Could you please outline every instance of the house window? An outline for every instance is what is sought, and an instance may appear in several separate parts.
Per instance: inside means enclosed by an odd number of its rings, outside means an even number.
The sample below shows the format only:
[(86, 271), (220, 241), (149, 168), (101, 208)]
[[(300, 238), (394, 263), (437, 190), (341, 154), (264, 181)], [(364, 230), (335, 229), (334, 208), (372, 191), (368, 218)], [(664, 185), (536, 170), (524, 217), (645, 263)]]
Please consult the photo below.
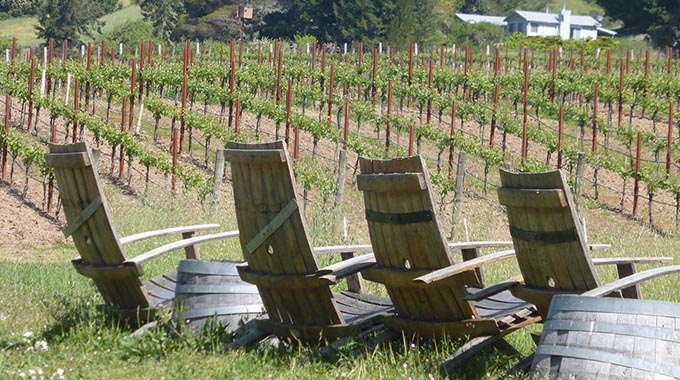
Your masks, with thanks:
[(508, 32), (511, 34), (515, 32), (515, 24), (513, 23), (509, 23), (508, 26)]
[(532, 23), (530, 27), (531, 33), (538, 33), (538, 25)]

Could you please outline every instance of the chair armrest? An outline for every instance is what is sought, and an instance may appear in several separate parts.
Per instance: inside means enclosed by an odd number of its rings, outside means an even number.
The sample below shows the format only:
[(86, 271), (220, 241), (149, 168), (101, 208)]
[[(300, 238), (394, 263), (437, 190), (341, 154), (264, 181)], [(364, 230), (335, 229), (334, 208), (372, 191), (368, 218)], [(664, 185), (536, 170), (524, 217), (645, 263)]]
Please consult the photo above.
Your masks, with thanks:
[(621, 279), (580, 294), (583, 296), (591, 296), (595, 297), (599, 296), (603, 296), (639, 283), (653, 278), (673, 273), (680, 272), (680, 265), (661, 267), (648, 270), (625, 277)]
[(173, 234), (183, 234), (214, 229), (219, 227), (219, 224), (203, 224), (201, 225), (196, 225), (176, 227), (169, 228), (144, 232), (135, 234), (120, 238), (119, 241), (122, 246), (133, 242)]
[(413, 281), (420, 282), (428, 284), (445, 279), (450, 277), (488, 264), (507, 259), (509, 259), (515, 256), (515, 250), (506, 250), (502, 251), (496, 252), (444, 268), (432, 272), (414, 279)]
[(372, 254), (358, 256), (350, 259), (349, 259), (321, 268), (316, 272), (319, 277), (327, 279), (333, 282), (337, 280), (359, 272), (376, 264), (374, 255)]
[(611, 244), (601, 243), (597, 244), (588, 244), (591, 251), (593, 251), (606, 250), (611, 248)]
[(483, 289), (477, 292), (466, 295), (464, 298), (467, 301), (478, 301), (492, 296), (507, 290), (514, 288), (519, 285), (523, 283), (523, 279), (520, 278), (499, 283), (489, 287)]
[(615, 265), (637, 263), (664, 263), (673, 261), (673, 257), (622, 257), (620, 258), (596, 258), (592, 259), (594, 265)]
[(372, 250), (372, 246), (369, 244), (364, 244), (362, 245), (349, 245), (331, 246), (317, 247), (313, 248), (314, 254), (319, 255), (323, 254), (340, 253), (355, 253)]
[(514, 245), (512, 241), (474, 241), (470, 242), (453, 242), (448, 244), (450, 249), (457, 249), (459, 250), (477, 248), (510, 248)]
[(130, 262), (138, 264), (152, 259), (169, 252), (179, 249), (210, 241), (235, 237), (239, 236), (239, 230), (235, 230), (231, 231), (200, 236), (182, 240), (164, 245), (149, 251), (145, 253), (126, 260), (126, 262)]

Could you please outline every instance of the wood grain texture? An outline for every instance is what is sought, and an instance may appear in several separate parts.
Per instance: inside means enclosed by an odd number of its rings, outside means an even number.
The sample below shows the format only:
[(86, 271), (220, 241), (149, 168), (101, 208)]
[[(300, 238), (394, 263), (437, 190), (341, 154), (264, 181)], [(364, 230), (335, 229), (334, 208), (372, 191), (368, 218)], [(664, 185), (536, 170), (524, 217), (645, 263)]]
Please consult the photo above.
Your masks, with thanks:
[[(336, 276), (348, 274), (344, 264), (320, 269), (315, 255), (296, 191), (292, 168), (285, 145), (280, 142), (254, 144), (228, 143), (224, 154), (231, 165), (233, 191), (242, 249), (248, 265), (239, 269), (241, 277), (257, 286), (268, 314), (268, 319), (258, 320), (258, 327), (279, 335), (304, 340), (317, 340), (321, 337), (334, 338), (353, 333), (359, 325), (377, 323), (380, 315), (391, 311), (391, 306), (387, 299), (378, 304), (368, 303), (354, 305), (352, 310), (359, 311), (364, 318), (358, 318), (346, 313), (347, 309), (338, 302), (345, 297), (331, 291), (330, 286), (335, 283)], [(332, 247), (333, 252), (350, 252), (363, 247)], [(361, 261), (366, 259), (359, 257), (356, 262), (361, 268)]]
[[(377, 266), (363, 272), (366, 279), (381, 283), (385, 286), (396, 308), (396, 316), (385, 318), (385, 325), (405, 332), (409, 336), (417, 335), (426, 338), (489, 335), (504, 335), (516, 326), (528, 320), (533, 322), (538, 319), (531, 311), (525, 315), (512, 315), (515, 311), (526, 309), (532, 310), (532, 306), (511, 296), (506, 289), (504, 301), (485, 299), (469, 303), (465, 298), (473, 287), (479, 287), (483, 285), (477, 270), (486, 261), (501, 260), (500, 256), (490, 260), (480, 257), (456, 266), (432, 197), (432, 187), (424, 160), (418, 156), (385, 160), (359, 159), (361, 174), (358, 181), (359, 188), (363, 193), (369, 231)], [(452, 246), (458, 249), (474, 249), (480, 246), (504, 246), (503, 242), (473, 243)], [(442, 274), (431, 281), (416, 281), (434, 272)], [(510, 322), (502, 327), (498, 322), (508, 317)], [(454, 268), (451, 273), (446, 272), (449, 268)], [(432, 215), (428, 218), (415, 216)], [(502, 255), (512, 257), (510, 253)]]
[(576, 296), (556, 296), (553, 301), (534, 359), (530, 377), (536, 379), (622, 379), (668, 379), (680, 377), (680, 326), (677, 322), (680, 314), (680, 304), (657, 301)]
[[(81, 142), (69, 145), (49, 144), (49, 153), (45, 155), (46, 162), (52, 169), (57, 181), (66, 219), (69, 225), (73, 225), (72, 238), (80, 256), (72, 262), (77, 271), (81, 274), (92, 279), (106, 303), (102, 307), (117, 316), (132, 322), (145, 322), (154, 317), (159, 311), (169, 309), (174, 299), (176, 276), (173, 272), (142, 282), (139, 277), (143, 274), (142, 262), (178, 248), (193, 246), (197, 243), (227, 236), (200, 237), (169, 244), (130, 260), (126, 256), (123, 244), (143, 239), (174, 233), (185, 233), (213, 228), (218, 225), (205, 225), (175, 228), (138, 234), (123, 240), (119, 239), (113, 220), (97, 171), (97, 159), (87, 144)], [(101, 203), (93, 211), (75, 222), (83, 212), (97, 198)]]

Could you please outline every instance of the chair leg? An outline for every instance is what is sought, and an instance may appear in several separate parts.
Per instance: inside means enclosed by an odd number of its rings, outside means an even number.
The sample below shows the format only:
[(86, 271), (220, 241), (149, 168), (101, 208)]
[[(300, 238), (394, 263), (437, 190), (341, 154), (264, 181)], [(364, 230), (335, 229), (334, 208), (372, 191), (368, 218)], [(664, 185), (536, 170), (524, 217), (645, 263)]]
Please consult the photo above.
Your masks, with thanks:
[(499, 339), (494, 345), (495, 348), (505, 355), (511, 357), (520, 357), (522, 356), (520, 352), (514, 347), (504, 339)]
[(521, 360), (514, 366), (506, 372), (503, 376), (498, 379), (500, 380), (504, 380), (509, 378), (514, 375), (521, 373), (528, 373), (534, 357), (534, 353)]
[(460, 348), (450, 357), (445, 360), (440, 366), (440, 377), (448, 378), (453, 369), (463, 362), (471, 358), (486, 349), (493, 346), (502, 338), (496, 335), (494, 336), (478, 337), (473, 339), (466, 343)]
[(251, 344), (255, 342), (259, 341), (270, 335), (270, 333), (257, 327), (255, 320), (254, 319), (249, 321), (239, 328), (236, 333), (238, 337), (233, 341), (225, 347), (225, 351), (227, 351)]

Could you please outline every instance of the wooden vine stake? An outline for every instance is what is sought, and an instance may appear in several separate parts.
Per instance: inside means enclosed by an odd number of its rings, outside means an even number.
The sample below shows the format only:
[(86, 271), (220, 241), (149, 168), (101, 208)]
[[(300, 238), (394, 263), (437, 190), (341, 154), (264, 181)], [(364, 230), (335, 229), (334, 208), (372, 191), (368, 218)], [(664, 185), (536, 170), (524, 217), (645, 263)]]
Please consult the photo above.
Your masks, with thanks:
[(240, 122), (241, 106), (240, 99), (237, 98), (236, 101), (235, 109), (234, 132), (234, 136), (237, 137), (239, 133)]
[(176, 195), (176, 173), (178, 150), (178, 130), (174, 128), (172, 139), (172, 149), (171, 182), (171, 190), (173, 197)]
[[(336, 184), (336, 188), (334, 204), (334, 208), (339, 207), (343, 202), (345, 179), (346, 173), (347, 151), (347, 142), (349, 126), (349, 112), (350, 114), (349, 100), (345, 97), (344, 110), (344, 126), (341, 141), (341, 148), (339, 152), (338, 163), (338, 168)], [(335, 227), (336, 231), (339, 230), (342, 220), (340, 211), (339, 213), (338, 211), (335, 223)]]
[(5, 97), (5, 102), (4, 125), (4, 136), (2, 150), (2, 167), (1, 172), (0, 179), (4, 180), (6, 175), (7, 160), (8, 152), (8, 147), (7, 138), (9, 134), (10, 113), (11, 107), (11, 97), (8, 92)]
[(597, 80), (594, 84), (593, 104), (592, 127), (592, 139), (591, 152), (595, 155), (597, 148), (597, 131), (598, 127), (597, 123), (598, 109), (598, 104), (599, 86)]
[[(181, 104), (180, 127), (179, 145), (178, 148), (182, 152), (185, 127), (185, 115), (187, 99), (188, 66), (189, 57), (190, 51), (190, 40), (186, 40), (186, 46), (183, 52), (183, 75), (181, 93)], [(173, 144), (177, 143), (173, 139)], [(174, 195), (174, 188), (173, 193)]]
[(453, 165), (453, 160), (454, 148), (453, 139), (455, 131), (456, 104), (455, 99), (452, 102), (452, 107), (450, 123), (450, 132), (449, 136), (451, 141), (450, 140), (449, 146), (448, 169), (448, 178), (450, 179), (452, 175)]
[[(432, 103), (432, 96), (428, 96), (426, 106), (426, 125), (431, 125)], [(428, 76), (428, 85), (427, 90), (430, 94), (432, 90), (433, 72), (433, 62), (432, 58), (429, 59)]]
[(632, 215), (634, 219), (637, 213), (637, 209), (639, 190), (640, 168), (641, 150), (641, 146), (642, 136), (640, 131), (638, 131), (637, 135), (636, 152), (636, 156), (634, 178), (634, 185), (633, 208)]
[[(643, 98), (645, 98), (647, 94), (648, 90), (647, 88), (649, 72), (650, 70), (650, 53), (651, 55), (650, 49), (646, 49), (645, 60), (644, 72), (643, 83)], [(643, 104), (641, 113), (641, 117), (644, 118), (646, 114), (646, 109), (644, 101)]]
[(330, 130), (332, 114), (333, 94), (334, 85), (334, 81), (335, 65), (331, 63), (330, 69), (330, 73), (328, 90), (327, 113), (327, 129)]
[[(410, 88), (412, 84), (413, 68), (413, 44), (409, 44), (408, 59), (408, 79), (407, 83), (409, 89)], [(407, 107), (410, 107), (411, 103), (411, 96), (407, 96)], [(413, 153), (409, 153), (410, 156)]]
[(668, 127), (667, 131), (666, 152), (666, 162), (665, 167), (667, 177), (670, 175), (671, 162), (672, 140), (673, 116), (673, 101), (669, 99), (669, 106)]
[(33, 96), (35, 76), (35, 60), (31, 55), (30, 60), (30, 70), (28, 88), (28, 115), (27, 130), (29, 130), (32, 124), (33, 112), (34, 103), (33, 105)]
[(371, 97), (373, 106), (375, 106), (375, 100), (377, 92), (377, 88), (376, 84), (377, 78), (378, 63), (379, 57), (377, 48), (373, 48), (373, 56), (372, 75), (371, 79), (372, 77), (371, 83), (372, 81)]
[(286, 106), (285, 129), (285, 137), (284, 139), (287, 146), (290, 142), (290, 118), (291, 112), (292, 90), (293, 84), (292, 79), (288, 79), (288, 84), (286, 96)]
[(623, 59), (620, 62), (619, 84), (618, 99), (618, 116), (617, 122), (618, 120), (617, 126), (620, 127), (622, 122), (623, 106), (623, 100), (624, 78), (624, 73), (625, 69)]
[(390, 154), (389, 153), (390, 148), (391, 126), (391, 120), (392, 98), (392, 82), (388, 80), (387, 94), (386, 127), (386, 153)]
[(500, 68), (500, 54), (498, 46), (494, 46), (494, 84), (493, 103), (491, 123), (490, 129), (489, 142), (489, 147), (493, 147), (494, 141), (495, 132), (497, 121), (497, 112), (499, 97), (499, 84), (497, 80), (498, 75)]
[[(128, 121), (128, 126), (127, 130), (130, 131), (132, 130), (134, 118), (135, 91), (137, 86), (136, 79), (137, 72), (136, 74), (136, 61), (133, 59), (131, 62), (131, 69), (130, 92), (129, 114)], [(142, 62), (140, 61), (140, 67)]]
[(562, 149), (563, 129), (564, 111), (563, 104), (560, 104), (559, 113), (558, 128), (558, 132), (557, 155), (557, 168), (561, 170), (562, 164)]
[(230, 44), (229, 63), (230, 67), (229, 78), (229, 100), (228, 104), (229, 108), (228, 121), (228, 126), (231, 130), (233, 119), (233, 97), (235, 81), (235, 71), (234, 48), (235, 41), (232, 37)]
[[(72, 143), (75, 143), (77, 140), (78, 120), (77, 116), (78, 116), (79, 107), (80, 91), (80, 84), (78, 79), (76, 78), (74, 82), (74, 107), (73, 105), (74, 114), (72, 134)], [(56, 142), (56, 126), (51, 117), (51, 139)]]
[(528, 146), (527, 141), (527, 132), (528, 110), (528, 89), (529, 73), (527, 55), (527, 50), (525, 47), (524, 52), (523, 68), (524, 70), (523, 97), (523, 111), (522, 134), (521, 157), (521, 161), (522, 165), (526, 162)]
[[(87, 75), (88, 79), (85, 83), (85, 108), (86, 112), (89, 108), (90, 102), (90, 94), (91, 84), (89, 79), (91, 71), (92, 57), (92, 44), (88, 42), (87, 46), (86, 67)], [(92, 113), (94, 116), (94, 106)]]
[[(120, 131), (122, 137), (126, 132), (127, 97), (123, 97), (122, 101), (121, 118)], [(118, 180), (122, 180), (123, 176), (125, 159), (124, 150), (124, 145), (125, 144), (121, 143), (120, 148)]]

